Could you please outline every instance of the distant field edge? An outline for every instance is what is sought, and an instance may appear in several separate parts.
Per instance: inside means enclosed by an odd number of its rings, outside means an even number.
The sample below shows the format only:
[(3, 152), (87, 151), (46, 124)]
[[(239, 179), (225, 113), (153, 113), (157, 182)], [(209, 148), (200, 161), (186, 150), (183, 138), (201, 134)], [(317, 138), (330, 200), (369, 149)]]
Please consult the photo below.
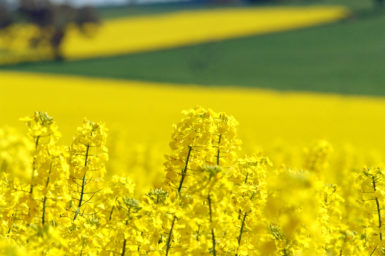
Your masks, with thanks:
[[(62, 52), (65, 59), (70, 60), (88, 59), (92, 58), (118, 56), (124, 54), (152, 51), (221, 40), (278, 32), (334, 22), (348, 17), (351, 13), (348, 8), (340, 6), (313, 6), (309, 7), (292, 7), (228, 8), (208, 10), (187, 10), (164, 14), (151, 15), (136, 17), (129, 17), (110, 20), (105, 21), (92, 37), (85, 37), (78, 31), (73, 29), (69, 30), (62, 47)], [(14, 50), (7, 58), (0, 59), (0, 64), (7, 64), (32, 61), (40, 59), (32, 50), (28, 56), (26, 49), (22, 49), (19, 56), (18, 50)], [(6, 45), (0, 44), (0, 50), (7, 50)]]

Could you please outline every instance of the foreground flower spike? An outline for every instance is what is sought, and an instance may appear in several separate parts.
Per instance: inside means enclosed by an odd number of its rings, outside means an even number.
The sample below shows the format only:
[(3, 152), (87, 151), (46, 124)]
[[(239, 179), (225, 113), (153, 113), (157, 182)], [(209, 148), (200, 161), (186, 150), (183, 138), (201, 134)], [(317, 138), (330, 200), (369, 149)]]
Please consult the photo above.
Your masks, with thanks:
[(32, 117), (27, 117), (20, 119), (25, 122), (28, 128), (28, 132), (27, 133), (32, 140), (35, 146), (34, 158), (33, 163), (31, 179), (30, 192), (32, 194), (35, 181), (36, 165), (38, 160), (36, 159), (38, 154), (41, 150), (46, 150), (42, 147), (48, 147), (54, 145), (61, 136), (59, 132), (58, 133), (58, 128), (52, 117), (51, 117), (45, 112), (35, 112)]
[[(256, 230), (261, 230), (265, 221), (262, 210), (265, 206), (267, 197), (266, 178), (267, 170), (271, 168), (271, 163), (269, 159), (261, 155), (255, 155), (237, 159), (238, 161), (236, 171), (232, 173), (231, 180), (234, 184), (232, 203), (234, 204), (234, 214), (238, 216), (234, 224), (234, 234), (238, 232), (236, 249), (235, 250), (235, 255), (247, 255), (251, 244), (257, 249), (261, 244), (263, 232), (256, 232)], [(254, 232), (249, 231), (254, 230)]]
[(172, 153), (166, 156), (166, 160), (165, 164), (166, 170), (166, 177), (170, 191), (176, 189), (178, 193), (182, 193), (185, 187), (189, 186), (190, 182), (187, 177), (190, 176), (190, 170), (195, 170), (200, 166), (208, 162), (210, 163), (215, 159), (210, 159), (211, 156), (214, 156), (213, 139), (215, 131), (215, 116), (212, 111), (201, 108), (197, 108), (183, 112), (184, 118), (173, 127), (173, 131), (170, 146)]
[(28, 132), (27, 133), (33, 140), (36, 148), (43, 144), (55, 144), (61, 135), (58, 130), (55, 120), (45, 112), (35, 112), (32, 117), (27, 117), (20, 119), (25, 122), (28, 128)]
[(61, 135), (58, 131), (58, 128), (53, 118), (44, 112), (35, 112), (31, 117), (27, 117), (22, 119), (26, 124), (28, 128), (27, 134), (31, 139), (34, 146), (30, 185), (28, 199), (26, 194), (23, 198), (27, 200), (28, 204), (28, 221), (32, 223), (39, 223), (44, 226), (48, 220), (53, 221), (62, 211), (57, 212), (60, 206), (64, 207), (68, 200), (67, 182), (68, 178), (68, 166), (66, 162), (64, 149), (56, 145)]
[(215, 164), (223, 166), (229, 166), (234, 163), (237, 159), (240, 148), (241, 143), (237, 135), (237, 131), (238, 123), (234, 117), (226, 114), (227, 113), (220, 113), (216, 115), (215, 122), (216, 129), (215, 130), (216, 135), (213, 142), (214, 147), (216, 147), (216, 151)]
[[(218, 255), (223, 253), (226, 241), (223, 231), (227, 226), (219, 227), (217, 218), (225, 220), (221, 212), (231, 211), (231, 202), (224, 199), (218, 205), (218, 198), (223, 198), (226, 193), (231, 194), (231, 183), (228, 179), (233, 170), (232, 165), (236, 160), (240, 144), (236, 132), (237, 122), (233, 117), (222, 113), (216, 113), (209, 109), (199, 107), (183, 112), (184, 116), (180, 122), (175, 125), (170, 145), (172, 153), (166, 156), (166, 187), (170, 194), (175, 194), (175, 210), (180, 216), (170, 216), (169, 223), (169, 228), (166, 233), (165, 255), (168, 255), (172, 247), (177, 247), (182, 251), (195, 254), (204, 254), (209, 252), (213, 255)], [(187, 230), (193, 230), (196, 234), (196, 239), (191, 240)], [(201, 245), (196, 249), (196, 243)], [(175, 237), (179, 237), (179, 241), (176, 241)]]
[[(172, 152), (166, 156), (165, 169), (166, 167), (166, 182), (165, 187), (172, 197), (175, 198), (174, 202), (175, 206), (174, 211), (180, 212), (180, 216), (185, 214), (181, 213), (180, 201), (190, 196), (185, 193), (194, 182), (194, 173), (202, 166), (211, 162), (215, 154), (213, 146), (213, 138), (215, 131), (215, 115), (212, 111), (197, 107), (197, 108), (183, 112), (184, 118), (173, 127), (172, 139), (170, 145)], [(177, 220), (177, 215), (167, 215), (171, 218), (167, 220), (169, 228), (165, 230), (165, 255), (167, 256), (170, 252), (172, 242), (174, 237), (181, 236), (177, 232), (176, 224)]]
[(70, 148), (70, 173), (71, 187), (75, 209), (73, 217), (74, 222), (79, 216), (84, 214), (83, 210), (85, 205), (91, 203), (91, 201), (95, 195), (102, 187), (103, 179), (106, 171), (105, 166), (108, 156), (107, 149), (105, 145), (107, 136), (106, 129), (103, 124), (84, 120), (83, 125), (77, 129), (77, 133)]

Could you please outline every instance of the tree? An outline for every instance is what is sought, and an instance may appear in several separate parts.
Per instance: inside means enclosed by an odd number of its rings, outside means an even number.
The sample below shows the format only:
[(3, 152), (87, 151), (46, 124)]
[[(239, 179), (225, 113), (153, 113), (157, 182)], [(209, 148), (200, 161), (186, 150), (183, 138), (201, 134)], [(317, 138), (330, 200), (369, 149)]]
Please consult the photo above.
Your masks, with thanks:
[(385, 0), (375, 0), (375, 5), (378, 7), (384, 7), (385, 1)]
[(2, 29), (7, 27), (12, 24), (13, 20), (12, 21), (12, 17), (8, 11), (5, 5), (4, 5), (0, 3), (0, 29)]
[(85, 25), (90, 23), (97, 24), (99, 23), (99, 17), (95, 9), (89, 7), (75, 8), (66, 4), (54, 4), (47, 0), (22, 0), (19, 9), (19, 13), (29, 22), (36, 25), (39, 29), (39, 34), (35, 37), (31, 39), (31, 46), (34, 47), (43, 42), (48, 43), (52, 50), (55, 60), (59, 60), (63, 59), (61, 48), (62, 44), (67, 32), (68, 25), (73, 24), (82, 32), (86, 33)]
[(54, 60), (62, 60), (64, 57), (62, 51), (62, 45), (67, 33), (69, 25), (73, 25), (77, 28), (84, 34), (89, 33), (86, 24), (98, 24), (100, 20), (98, 14), (94, 8), (88, 7), (76, 8), (66, 4), (55, 4), (47, 0), (21, 0), (18, 9), (12, 12), (9, 12), (4, 4), (0, 4), (0, 29), (4, 29), (20, 21), (35, 25), (37, 28), (37, 33), (36, 33), (28, 39), (28, 43), (31, 48), (36, 48), (42, 45), (46, 45), (43, 47), (50, 47)]

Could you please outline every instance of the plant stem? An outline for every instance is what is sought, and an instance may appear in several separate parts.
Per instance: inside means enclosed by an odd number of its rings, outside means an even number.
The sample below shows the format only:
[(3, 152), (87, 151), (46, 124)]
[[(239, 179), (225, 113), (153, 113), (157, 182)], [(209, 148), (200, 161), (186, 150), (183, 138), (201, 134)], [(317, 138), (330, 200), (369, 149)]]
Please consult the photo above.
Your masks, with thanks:
[(127, 240), (125, 239), (124, 238), (123, 244), (121, 256), (124, 256), (125, 255), (126, 247)]
[[(380, 241), (384, 240), (383, 239), (381, 228), (382, 228), (382, 226), (381, 211), (380, 204), (378, 198), (379, 197), (375, 197), (376, 206), (377, 210), (378, 217), (378, 221), (379, 235)], [(376, 177), (372, 176), (372, 184), (374, 192), (376, 191), (376, 183), (375, 178)]]
[(179, 184), (178, 191), (180, 193), (187, 171), (189, 160), (191, 155), (192, 147), (190, 146), (188, 146), (188, 152), (184, 168), (182, 171), (181, 175), (181, 179)]
[(111, 221), (113, 212), (114, 210), (114, 206), (112, 206), (109, 217), (110, 222)]
[(237, 256), (238, 254), (238, 253), (241, 243), (242, 235), (244, 230), (245, 222), (247, 215), (246, 211), (243, 216), (241, 225), (240, 232), (238, 238), (238, 244), (237, 253), (234, 255)]
[[(47, 195), (45, 195), (43, 201), (42, 219), (42, 225), (46, 224), (45, 223), (45, 217), (46, 207)], [(52, 171), (52, 162), (51, 160), (50, 168), (46, 182), (45, 188), (47, 189), (50, 181), (50, 175)]]
[(42, 225), (46, 224), (45, 223), (45, 216), (46, 206), (47, 196), (44, 196), (43, 202), (43, 206), (42, 219)]
[[(215, 232), (213, 226), (211, 229), (212, 244), (212, 248), (213, 256), (216, 256), (216, 245)], [(210, 195), (208, 195), (209, 212), (210, 220), (210, 224), (212, 224), (212, 204)]]
[[(84, 174), (82, 180), (82, 185), (80, 197), (78, 207), (75, 213), (73, 221), (75, 221), (77, 217), (80, 212), (80, 209), (82, 205), (84, 194), (86, 178), (86, 174), (87, 172), (85, 169)], [(90, 146), (88, 144), (87, 146), (85, 158), (85, 162), (84, 166), (87, 167), (88, 162), (89, 150)]]
[[(32, 169), (31, 181), (30, 188), (30, 192), (29, 192), (32, 196), (33, 192), (33, 179), (35, 172), (36, 159), (34, 157)], [(40, 138), (40, 136), (37, 136), (35, 142), (35, 151), (36, 153), (39, 144)]]
[(172, 221), (171, 227), (169, 233), (166, 246), (166, 256), (168, 255), (170, 247), (171, 247), (171, 242), (172, 234), (174, 226), (176, 220), (176, 216), (175, 215)]
[(222, 134), (219, 135), (218, 143), (217, 154), (216, 158), (217, 162), (217, 165), (219, 165), (220, 161), (220, 150), (219, 146), (221, 142), (222, 136)]

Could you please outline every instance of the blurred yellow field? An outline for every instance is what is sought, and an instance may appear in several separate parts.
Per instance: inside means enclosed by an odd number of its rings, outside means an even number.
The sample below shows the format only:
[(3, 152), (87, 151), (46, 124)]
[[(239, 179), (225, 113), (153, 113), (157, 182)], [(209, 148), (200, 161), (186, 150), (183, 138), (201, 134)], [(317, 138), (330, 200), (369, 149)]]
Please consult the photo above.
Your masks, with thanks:
[[(88, 37), (81, 34), (78, 30), (70, 28), (70, 33), (65, 39), (62, 49), (64, 56), (69, 59), (76, 59), (108, 56), (166, 48), (231, 38), (275, 32), (305, 27), (336, 21), (349, 15), (348, 9), (341, 7), (303, 7), (287, 8), (282, 7), (278, 8), (236, 8), (178, 12), (176, 13), (128, 18), (122, 18), (105, 21), (97, 30), (95, 34)], [(39, 50), (29, 49), (25, 39), (35, 31), (33, 27), (18, 26), (14, 29), (20, 33), (11, 33), (12, 40), (8, 37), (0, 37), (0, 48), (11, 50), (8, 54), (0, 55), (0, 62), (17, 62), (21, 60), (34, 60), (48, 55), (45, 48)]]
[(249, 35), (268, 33), (309, 26), (334, 21), (346, 17), (349, 13), (346, 8), (336, 7), (323, 7), (313, 8), (268, 8), (211, 10), (197, 11), (186, 11), (173, 14), (158, 15), (151, 17), (127, 18), (108, 21), (102, 26), (90, 45), (88, 40), (75, 32), (67, 40), (64, 48), (65, 56), (71, 59), (83, 58), (97, 56), (106, 56), (171, 47)]
[(360, 97), (305, 93), (278, 92), (263, 90), (242, 88), (204, 87), (189, 85), (160, 84), (148, 82), (111, 80), (32, 74), (12, 72), (0, 72), (0, 105), (2, 112), (0, 124), (21, 127), (18, 118), (36, 110), (46, 111), (56, 118), (67, 142), (71, 139), (65, 135), (70, 134), (84, 117), (105, 122), (112, 132), (117, 131), (123, 133), (129, 143), (154, 143), (167, 145), (173, 121), (180, 119), (180, 111), (199, 105), (229, 113), (235, 116), (240, 123), (240, 136), (249, 138), (244, 143), (246, 147), (254, 145), (271, 147), (275, 141), (293, 143), (298, 146), (310, 143), (314, 140), (323, 138), (340, 145), (349, 144), (368, 150), (375, 149), (384, 152), (383, 145), (385, 122), (383, 115), (385, 111), (385, 100), (380, 98)]

